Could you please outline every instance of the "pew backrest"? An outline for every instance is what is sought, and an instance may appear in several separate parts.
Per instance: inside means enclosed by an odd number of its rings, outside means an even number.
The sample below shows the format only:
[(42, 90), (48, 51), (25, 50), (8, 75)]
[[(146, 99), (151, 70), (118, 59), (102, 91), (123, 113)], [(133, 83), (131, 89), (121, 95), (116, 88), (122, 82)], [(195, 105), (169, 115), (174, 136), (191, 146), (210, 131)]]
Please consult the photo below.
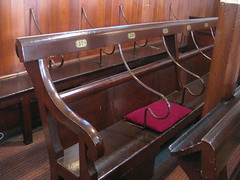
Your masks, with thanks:
[[(57, 159), (63, 157), (64, 149), (58, 135), (57, 126), (57, 122), (71, 130), (77, 137), (76, 141), (79, 142), (80, 154), (81, 159), (80, 168), (81, 178), (93, 176), (96, 177), (95, 173), (92, 175), (88, 168), (94, 167), (93, 162), (103, 156), (105, 147), (102, 137), (93, 125), (89, 123), (88, 119), (85, 119), (70, 109), (66, 102), (70, 102), (79, 98), (83, 98), (104, 90), (109, 89), (130, 80), (131, 77), (126, 71), (103, 79), (98, 79), (85, 85), (61, 93), (57, 92), (53, 82), (48, 68), (44, 58), (88, 50), (119, 44), (133, 42), (140, 40), (163, 36), (170, 36), (170, 43), (174, 46), (169, 50), (178, 54), (178, 43), (176, 43), (176, 34), (189, 31), (212, 28), (216, 27), (217, 18), (204, 18), (206, 19), (184, 20), (173, 22), (161, 22), (111, 27), (60, 33), (21, 38), (17, 39), (17, 53), (20, 59), (24, 64), (33, 82), (38, 101), (45, 137), (48, 147), (51, 168), (54, 169), (58, 166)], [(141, 75), (146, 74), (170, 62), (158, 62), (133, 70), (136, 74)], [(145, 148), (154, 149), (153, 156), (156, 148), (146, 144)], [(197, 112), (193, 118), (200, 114)], [(101, 106), (98, 112), (101, 111)], [(178, 131), (174, 130), (175, 134)], [(86, 167), (88, 165), (91, 167)], [(56, 170), (51, 171), (55, 172)]]

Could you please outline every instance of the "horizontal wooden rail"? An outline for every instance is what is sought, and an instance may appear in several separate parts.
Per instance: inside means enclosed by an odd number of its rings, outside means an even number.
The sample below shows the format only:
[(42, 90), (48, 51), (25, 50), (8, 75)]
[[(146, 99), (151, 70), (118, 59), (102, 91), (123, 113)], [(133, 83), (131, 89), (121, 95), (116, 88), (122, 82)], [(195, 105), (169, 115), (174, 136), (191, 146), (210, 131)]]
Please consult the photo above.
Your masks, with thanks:
[(207, 45), (209, 46), (205, 46), (201, 48), (199, 49), (201, 50), (195, 49), (197, 50), (188, 51), (190, 52), (184, 53), (179, 55), (179, 59), (182, 60), (193, 57), (194, 56), (200, 53), (200, 51), (207, 51), (213, 48), (215, 46), (213, 45)]
[(17, 53), (21, 61), (25, 61), (26, 62), (58, 55), (72, 53), (92, 49), (123, 43), (131, 41), (136, 41), (144, 39), (157, 37), (175, 34), (180, 33), (187, 31), (193, 31), (202, 29), (215, 28), (217, 23), (218, 18), (202, 18), (200, 19), (175, 21), (159, 22), (130, 25), (109, 27), (84, 30), (68, 32), (34, 36), (30, 37), (18, 38), (16, 43), (17, 49)]
[[(67, 102), (85, 97), (86, 96), (103, 90), (120, 84), (124, 82), (126, 82), (132, 80), (132, 78), (127, 71), (115, 75), (89, 83), (79, 87), (74, 88), (70, 90), (62, 92), (60, 95), (62, 99)], [(156, 62), (134, 69), (133, 71), (136, 76), (141, 76), (141, 75), (146, 73), (151, 72), (160, 68), (162, 68), (172, 64), (172, 62), (173, 61), (165, 59), (167, 60), (160, 63), (160, 61)], [(184, 53), (179, 56), (180, 60), (183, 60), (191, 57), (195, 55), (199, 54), (199, 50), (192, 50), (192, 51)], [(214, 45), (211, 45), (201, 48), (202, 51), (210, 50), (213, 46)]]

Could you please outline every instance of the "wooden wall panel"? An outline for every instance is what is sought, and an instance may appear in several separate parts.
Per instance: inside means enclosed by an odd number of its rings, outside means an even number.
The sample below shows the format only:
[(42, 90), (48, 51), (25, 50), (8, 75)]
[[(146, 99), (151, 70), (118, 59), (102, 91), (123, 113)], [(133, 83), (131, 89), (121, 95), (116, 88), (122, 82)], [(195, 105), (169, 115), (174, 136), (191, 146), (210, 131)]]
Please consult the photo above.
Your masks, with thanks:
[[(119, 17), (121, 25), (126, 24), (119, 16), (119, 5), (122, 5), (124, 11), (129, 22), (133, 24), (138, 23), (158, 21), (169, 20), (176, 20), (170, 12), (170, 5), (172, 2), (173, 12), (179, 19), (185, 19), (191, 16), (207, 17), (216, 15), (218, 2), (220, 0), (93, 0), (89, 1), (83, 0), (6, 0), (0, 0), (0, 59), (1, 63), (0, 68), (0, 76), (22, 71), (25, 70), (15, 54), (15, 41), (17, 37), (29, 35), (29, 27), (30, 25), (31, 35), (35, 35), (39, 33), (33, 23), (29, 21), (29, 9), (33, 8), (40, 27), (43, 33), (49, 33), (76, 30), (81, 29), (81, 6), (84, 7), (92, 24), (96, 27), (114, 26), (119, 25)], [(87, 24), (85, 20), (83, 20), (82, 28), (85, 29), (90, 28)]]
[[(23, 31), (25, 31), (24, 15), (21, 9), (24, 9), (23, 2), (22, 0), (12, 0), (4, 1), (0, 0), (0, 18), (1, 16), (0, 23), (0, 62), (1, 60), (0, 68), (0, 74), (3, 75), (13, 71), (17, 69), (19, 71), (20, 71), (24, 70), (23, 65), (19, 66), (16, 55), (15, 54), (15, 40), (17, 36), (22, 36), (24, 35)], [(22, 29), (22, 31), (19, 30)]]
[[(0, 1), (0, 17), (4, 17), (5, 18), (0, 21), (0, 36), (1, 36), (0, 40), (1, 46), (0, 55), (2, 60), (1, 63), (1, 70), (0, 72), (4, 74), (7, 73), (7, 69), (11, 69), (10, 59), (11, 53), (12, 52), (8, 51), (9, 47), (9, 43), (11, 35), (11, 24), (9, 20), (11, 17), (10, 12), (11, 2), (9, 1)], [(3, 9), (3, 6), (5, 10), (1, 10)], [(4, 62), (3, 60), (4, 58)], [(12, 69), (14, 69), (13, 67)]]
[(80, 29), (80, 19), (81, 15), (80, 10), (80, 1), (72, 0), (69, 1), (70, 3), (69, 7), (70, 11), (70, 21), (71, 19), (69, 29), (71, 32), (72, 30), (76, 30)]
[[(89, 18), (89, 20), (95, 28), (96, 27), (104, 27), (105, 11), (105, 7), (104, 0), (93, 0), (89, 1), (83, 1), (81, 2), (81, 6), (84, 7), (85, 10)], [(82, 29), (87, 29), (91, 28), (87, 23), (86, 19), (83, 19), (82, 24)]]

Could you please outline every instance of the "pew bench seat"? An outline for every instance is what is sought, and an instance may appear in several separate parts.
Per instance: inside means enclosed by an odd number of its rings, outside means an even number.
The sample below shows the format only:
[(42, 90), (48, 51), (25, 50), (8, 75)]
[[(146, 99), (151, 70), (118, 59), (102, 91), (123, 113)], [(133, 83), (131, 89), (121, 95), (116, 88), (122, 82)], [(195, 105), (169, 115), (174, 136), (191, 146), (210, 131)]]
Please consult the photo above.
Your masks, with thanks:
[[(161, 148), (161, 146), (186, 127), (190, 123), (199, 118), (203, 107), (203, 95), (197, 97), (193, 97), (189, 94), (186, 94), (184, 105), (194, 110), (187, 116), (162, 133), (157, 132), (148, 128), (142, 129), (139, 127), (124, 119), (101, 131), (100, 134), (103, 139), (105, 148), (105, 155), (94, 163), (98, 174), (98, 179), (121, 179), (121, 176), (130, 178), (145, 179), (150, 179), (154, 173), (154, 163), (157, 155)], [(64, 150), (64, 156), (58, 159), (58, 165), (60, 170), (59, 173), (63, 178), (71, 177), (72, 178), (80, 177), (79, 156), (79, 144), (77, 143), (72, 146)], [(182, 91), (176, 91), (166, 97), (171, 100), (180, 100), (182, 96)], [(199, 90), (200, 82), (196, 80), (186, 85), (194, 90)], [(205, 75), (202, 77), (206, 80), (209, 75)]]

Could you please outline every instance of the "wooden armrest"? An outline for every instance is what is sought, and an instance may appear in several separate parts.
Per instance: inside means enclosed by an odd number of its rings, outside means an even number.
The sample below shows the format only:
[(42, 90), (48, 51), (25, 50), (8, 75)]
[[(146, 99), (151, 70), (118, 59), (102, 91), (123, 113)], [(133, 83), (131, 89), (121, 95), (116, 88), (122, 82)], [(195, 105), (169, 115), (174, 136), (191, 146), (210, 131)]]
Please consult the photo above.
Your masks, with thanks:
[(228, 111), (239, 101), (240, 93), (239, 94), (240, 91), (237, 92), (235, 98), (228, 102), (224, 102), (218, 105), (214, 110), (209, 113), (193, 126), (185, 133), (178, 139), (172, 144), (170, 145), (169, 150), (171, 151), (172, 155), (180, 155), (182, 156), (196, 152), (201, 150), (201, 146), (200, 145), (203, 137), (217, 124), (219, 120), (223, 118)]
[(203, 137), (201, 141), (202, 159), (202, 173), (203, 177), (210, 178), (210, 179), (215, 178), (224, 177), (228, 180), (239, 163), (240, 159), (238, 155), (239, 153), (240, 144), (239, 139), (240, 123), (239, 119), (240, 115), (240, 101), (234, 105), (214, 127)]
[(202, 137), (213, 127), (224, 114), (224, 106), (225, 105), (221, 104), (209, 114), (206, 116), (193, 126), (178, 139), (172, 144), (169, 147), (169, 149), (172, 155), (177, 156), (175, 155), (185, 156), (185, 155), (200, 151), (200, 146)]
[[(101, 157), (104, 153), (104, 147), (102, 138), (98, 132), (89, 122), (84, 119), (80, 117), (71, 110), (60, 97), (57, 91), (54, 86), (50, 75), (46, 65), (44, 64), (44, 60), (39, 60), (25, 65), (30, 75), (32, 75), (32, 78), (37, 78), (33, 80), (35, 87), (40, 87), (38, 86), (44, 87), (44, 92), (45, 90), (44, 96), (43, 91), (39, 92), (39, 88), (35, 88), (35, 90), (39, 96), (43, 96), (45, 97), (38, 97), (38, 100), (41, 101), (40, 103), (45, 105), (52, 115), (58, 119), (58, 121), (75, 133), (75, 134), (79, 136), (80, 140), (84, 141), (88, 147), (87, 152), (88, 158), (92, 161), (94, 161)], [(41, 75), (41, 80), (35, 75), (37, 71)]]

